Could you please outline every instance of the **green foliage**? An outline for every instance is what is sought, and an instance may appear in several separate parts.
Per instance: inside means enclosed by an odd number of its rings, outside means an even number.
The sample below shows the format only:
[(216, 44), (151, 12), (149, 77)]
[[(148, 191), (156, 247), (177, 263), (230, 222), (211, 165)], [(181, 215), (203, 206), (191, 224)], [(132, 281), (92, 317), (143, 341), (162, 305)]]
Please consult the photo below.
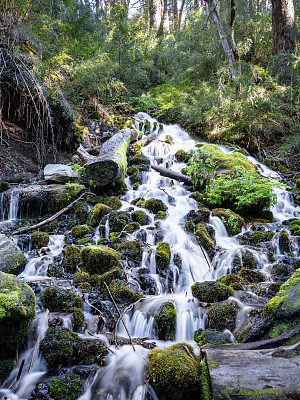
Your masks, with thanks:
[(53, 400), (75, 400), (81, 395), (83, 391), (83, 387), (79, 376), (74, 374), (65, 374), (67, 375), (62, 375), (53, 379), (51, 383), (50, 391), (50, 395)]
[(194, 190), (203, 188), (209, 182), (215, 177), (217, 166), (217, 162), (211, 158), (211, 156), (208, 152), (203, 149), (199, 149), (196, 154), (192, 158), (190, 164), (187, 171), (187, 175), (190, 176), (193, 186)]
[(14, 365), (13, 361), (6, 359), (4, 360), (0, 360), (0, 385), (2, 385), (2, 384), (9, 375), (12, 370), (13, 370), (14, 366)]

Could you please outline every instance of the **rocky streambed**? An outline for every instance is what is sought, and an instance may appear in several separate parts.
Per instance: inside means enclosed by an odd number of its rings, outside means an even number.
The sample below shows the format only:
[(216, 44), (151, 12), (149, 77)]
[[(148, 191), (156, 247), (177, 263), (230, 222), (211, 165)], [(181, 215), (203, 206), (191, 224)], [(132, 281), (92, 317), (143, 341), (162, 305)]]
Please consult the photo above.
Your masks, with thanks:
[[(0, 390), (3, 399), (133, 399), (141, 399), (256, 398), (298, 398), (299, 361), (299, 305), (300, 265), (299, 254), (300, 230), (299, 207), (294, 202), (299, 193), (276, 184), (280, 176), (237, 148), (228, 148), (196, 142), (178, 126), (162, 126), (142, 112), (136, 120), (136, 128), (144, 134), (156, 132), (157, 138), (129, 156), (125, 180), (86, 195), (67, 213), (36, 231), (22, 235), (11, 235), (17, 228), (37, 223), (74, 201), (85, 188), (81, 182), (62, 183), (21, 185), (3, 191), (1, 195), (0, 280), (0, 365), (2, 386)], [(160, 166), (190, 175), (193, 186), (160, 175), (150, 165)], [(281, 365), (280, 377), (273, 377)], [(270, 367), (275, 356), (276, 366)], [(236, 381), (239, 364), (241, 369)]]

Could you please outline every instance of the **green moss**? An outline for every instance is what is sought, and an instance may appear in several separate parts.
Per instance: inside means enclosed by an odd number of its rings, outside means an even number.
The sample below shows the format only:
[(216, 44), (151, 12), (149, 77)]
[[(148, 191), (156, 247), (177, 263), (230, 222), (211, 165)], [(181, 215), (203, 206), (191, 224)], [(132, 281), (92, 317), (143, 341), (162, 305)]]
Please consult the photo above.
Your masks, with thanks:
[(225, 329), (233, 330), (235, 326), (237, 313), (238, 313), (239, 307), (235, 301), (225, 300), (225, 301), (218, 303), (213, 304), (209, 309), (207, 314), (208, 318), (208, 324), (209, 328), (214, 329), (218, 331), (222, 331)]
[(27, 260), (22, 251), (16, 251), (12, 254), (10, 254), (6, 256), (5, 261), (5, 272), (17, 275), (18, 274), (23, 270), (26, 264)]
[(218, 282), (222, 284), (230, 287), (234, 290), (243, 290), (243, 283), (245, 283), (243, 278), (237, 275), (233, 274), (228, 274), (224, 276), (222, 276), (215, 281)]
[(112, 295), (116, 301), (125, 304), (130, 304), (135, 302), (144, 297), (141, 293), (132, 290), (127, 287), (120, 284), (115, 280), (114, 279), (109, 286)]
[(239, 251), (237, 251), (234, 255), (232, 262), (232, 272), (236, 273), (237, 272), (243, 267), (247, 269), (247, 270), (251, 269), (255, 269), (256, 265), (255, 257), (254, 256), (252, 252), (247, 249)]
[(104, 204), (100, 203), (97, 203), (90, 212), (87, 222), (89, 226), (95, 227), (100, 223), (101, 219), (111, 211), (111, 208)]
[(189, 197), (193, 199), (199, 203), (203, 203), (204, 198), (204, 194), (202, 193), (196, 192), (192, 192), (194, 193), (191, 193)]
[(85, 321), (84, 314), (81, 308), (75, 307), (71, 307), (68, 311), (72, 313), (72, 319), (73, 329), (75, 331), (77, 331), (83, 327), (84, 327)]
[(185, 400), (189, 399), (200, 398), (201, 385), (200, 372), (201, 371), (200, 364), (190, 345), (183, 343), (179, 343), (164, 350), (160, 349), (152, 350), (148, 355), (149, 362), (150, 382), (159, 397), (168, 400)]
[(255, 245), (257, 245), (262, 242), (269, 241), (272, 239), (275, 234), (274, 232), (270, 231), (255, 231), (253, 234), (253, 241)]
[(165, 211), (167, 210), (167, 206), (159, 199), (151, 198), (147, 200), (146, 200), (144, 204), (144, 207), (154, 214), (158, 213), (160, 211)]
[(111, 209), (116, 210), (117, 210), (122, 207), (122, 202), (116, 197), (109, 197), (105, 199), (104, 204), (111, 208)]
[(83, 225), (77, 225), (71, 229), (72, 234), (75, 239), (78, 239), (83, 238), (83, 237), (91, 232), (89, 228), (87, 226)]
[(2, 385), (2, 384), (9, 375), (13, 369), (14, 367), (14, 362), (8, 359), (4, 359), (6, 360), (0, 360), (0, 385)]
[(89, 213), (89, 206), (87, 202), (88, 201), (78, 201), (74, 206), (74, 210), (77, 220), (82, 224), (86, 223)]
[(148, 215), (144, 212), (140, 210), (135, 210), (131, 215), (132, 219), (134, 222), (138, 222), (141, 225), (147, 225), (149, 223), (149, 219)]
[(168, 268), (170, 262), (171, 252), (169, 243), (163, 242), (159, 242), (158, 244), (157, 242), (156, 254), (155, 256), (157, 269), (159, 273), (161, 273), (166, 269)]
[(80, 193), (84, 190), (85, 190), (85, 186), (83, 185), (78, 184), (74, 183), (68, 183), (70, 184), (62, 185), (53, 185), (52, 197), (52, 201), (50, 202), (48, 208), (50, 213), (51, 212), (56, 212), (62, 209), (79, 197)]
[(131, 166), (134, 165), (143, 165), (150, 166), (150, 161), (148, 157), (139, 152), (140, 153), (135, 154), (132, 158), (131, 157), (128, 164)]
[(211, 345), (224, 344), (232, 343), (231, 337), (229, 333), (218, 332), (214, 330), (210, 329), (199, 329), (194, 332), (194, 339), (200, 347), (209, 344)]
[(74, 246), (67, 246), (64, 250), (64, 269), (68, 272), (75, 272), (76, 270), (76, 268), (80, 261), (80, 250), (78, 247)]
[(185, 224), (185, 230), (188, 232), (194, 233), (195, 229), (195, 224), (191, 221), (187, 221)]
[(46, 247), (48, 244), (50, 239), (48, 234), (49, 233), (36, 231), (31, 233), (31, 240), (32, 248), (35, 249), (39, 249), (42, 247)]
[(295, 328), (300, 324), (300, 319), (298, 318), (297, 318), (290, 320), (276, 321), (274, 324), (273, 328), (270, 330), (269, 335), (270, 338), (274, 338), (287, 333), (291, 330)]
[(219, 217), (223, 222), (229, 235), (232, 236), (236, 235), (241, 232), (242, 228), (245, 223), (244, 219), (239, 215), (235, 213), (229, 209), (218, 208), (212, 210), (212, 215), (215, 216)]
[(116, 268), (103, 274), (99, 276), (99, 275), (91, 277), (93, 278), (93, 280), (98, 284), (96, 285), (104, 289), (105, 288), (104, 281), (108, 286), (114, 280), (121, 278), (122, 274), (122, 272), (120, 268)]
[(250, 283), (261, 282), (265, 281), (265, 277), (264, 276), (259, 270), (252, 270), (244, 268), (242, 268), (239, 272), (240, 276), (246, 281)]
[(177, 161), (178, 162), (183, 163), (181, 162), (186, 162), (187, 155), (186, 151), (182, 150), (178, 150), (175, 154), (175, 157)]
[(109, 216), (109, 227), (111, 232), (121, 232), (128, 223), (129, 223), (130, 215), (128, 212), (122, 211), (112, 211)]
[(234, 293), (233, 289), (229, 287), (214, 281), (208, 281), (204, 282), (197, 282), (191, 287), (193, 296), (197, 298), (198, 300), (203, 302), (212, 303), (220, 301), (225, 300), (230, 296), (232, 296)]
[(127, 232), (133, 232), (140, 229), (140, 224), (137, 222), (132, 222), (126, 225), (124, 230)]
[(66, 374), (55, 378), (52, 380), (50, 388), (50, 397), (54, 400), (74, 400), (78, 399), (83, 392), (83, 386), (79, 376), (74, 374)]
[(120, 253), (106, 246), (93, 245), (91, 246), (85, 247), (81, 250), (80, 255), (80, 259), (83, 263), (82, 270), (91, 274), (102, 274), (113, 268), (118, 267), (121, 255)]
[(204, 400), (212, 400), (211, 386), (210, 383), (209, 371), (206, 358), (204, 358), (200, 361), (201, 373), (201, 384), (202, 392), (201, 399)]
[(280, 231), (279, 242), (279, 246), (282, 253), (290, 252), (289, 235), (289, 234), (286, 230), (282, 230)]
[(58, 288), (48, 287), (43, 290), (41, 297), (41, 300), (43, 307), (51, 312), (60, 311), (70, 311), (70, 309), (75, 307), (78, 308), (82, 308), (83, 304), (82, 299), (73, 292), (69, 290), (60, 289)]
[(94, 242), (92, 238), (90, 237), (91, 238), (87, 238), (77, 239), (76, 241), (76, 245), (80, 246), (84, 245), (83, 246), (91, 245), (95, 243)]
[(157, 339), (162, 340), (175, 340), (175, 334), (176, 322), (177, 312), (173, 303), (169, 302), (162, 305), (159, 310), (158, 314), (155, 315), (155, 330)]
[(131, 176), (139, 172), (139, 168), (135, 166), (131, 166), (133, 167), (129, 167), (127, 170), (127, 174), (130, 176)]
[(156, 216), (157, 219), (165, 219), (167, 214), (165, 213), (167, 212), (162, 211), (158, 211), (157, 215)]
[(138, 240), (137, 239), (135, 240), (122, 242), (121, 244), (117, 245), (116, 246), (116, 250), (120, 251), (122, 255), (122, 257), (126, 259), (131, 260), (139, 264), (142, 260), (142, 257), (144, 245)]
[(195, 230), (195, 235), (196, 239), (200, 244), (207, 252), (210, 257), (212, 257), (214, 253), (215, 240), (214, 239), (211, 234), (210, 234), (208, 225), (200, 223), (196, 225)]
[(26, 342), (28, 325), (35, 316), (35, 311), (36, 299), (33, 291), (26, 283), (12, 275), (0, 272), (0, 359), (5, 358), (14, 357), (17, 349), (18, 349)]

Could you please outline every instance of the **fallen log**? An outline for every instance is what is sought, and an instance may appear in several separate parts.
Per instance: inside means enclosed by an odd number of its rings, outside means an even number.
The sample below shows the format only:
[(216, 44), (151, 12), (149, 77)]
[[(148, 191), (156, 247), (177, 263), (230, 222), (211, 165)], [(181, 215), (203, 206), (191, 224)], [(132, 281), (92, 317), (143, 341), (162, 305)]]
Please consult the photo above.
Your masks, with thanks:
[(190, 177), (187, 176), (180, 173), (175, 172), (168, 169), (167, 168), (155, 165), (151, 165), (151, 168), (158, 172), (161, 175), (165, 177), (167, 177), (171, 179), (186, 183), (191, 183), (191, 181)]
[(66, 207), (59, 211), (55, 214), (47, 219), (36, 224), (28, 227), (22, 228), (13, 232), (12, 231), (12, 235), (17, 235), (24, 234), (28, 232), (39, 228), (53, 221), (71, 209), (77, 202), (81, 200), (83, 196), (88, 195), (86, 194), (94, 195), (96, 195), (90, 192), (84, 192), (75, 200)]
[[(131, 345), (131, 343), (130, 339), (119, 336), (114, 337), (116, 336), (114, 334), (101, 331), (100, 330), (99, 334), (103, 335), (108, 339), (109, 343), (109, 344), (114, 345), (115, 343), (115, 339), (118, 346), (127, 345)], [(157, 346), (155, 342), (147, 342), (145, 341), (150, 339), (146, 337), (144, 338), (132, 338), (132, 343), (135, 345), (140, 345), (145, 348), (148, 349), (152, 349)]]

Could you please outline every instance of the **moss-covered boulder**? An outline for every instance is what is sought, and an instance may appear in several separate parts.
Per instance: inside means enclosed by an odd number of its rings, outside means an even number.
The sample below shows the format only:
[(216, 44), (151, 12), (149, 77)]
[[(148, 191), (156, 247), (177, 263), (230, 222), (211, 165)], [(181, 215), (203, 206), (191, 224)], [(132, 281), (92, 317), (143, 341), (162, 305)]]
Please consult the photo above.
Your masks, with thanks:
[(85, 224), (87, 221), (89, 214), (89, 205), (87, 201), (79, 201), (74, 205), (74, 209), (73, 207), (76, 217), (77, 221), (81, 224)]
[(232, 331), (235, 327), (237, 314), (240, 308), (237, 302), (230, 300), (226, 300), (219, 303), (213, 304), (209, 309), (207, 314), (208, 320), (208, 327), (215, 330), (219, 331), (223, 331), (224, 329), (228, 329)]
[(290, 247), (289, 234), (286, 230), (282, 230), (280, 231), (279, 240), (279, 247), (282, 253), (285, 253), (290, 252)]
[(72, 246), (67, 246), (64, 250), (64, 263), (63, 265), (66, 272), (75, 272), (76, 268), (80, 261), (80, 250), (78, 247), (74, 246), (70, 245)]
[(246, 281), (250, 283), (261, 282), (263, 282), (265, 279), (264, 275), (258, 270), (255, 270), (243, 268), (239, 271), (240, 276)]
[(229, 209), (219, 208), (217, 208), (212, 210), (212, 215), (215, 216), (219, 217), (223, 222), (226, 228), (228, 235), (232, 236), (236, 235), (241, 232), (242, 228), (245, 223), (244, 219), (239, 215), (235, 213)]
[(128, 232), (131, 233), (140, 229), (140, 224), (137, 222), (131, 222), (126, 225), (124, 230), (126, 231), (124, 232)]
[(130, 218), (130, 214), (129, 212), (121, 211), (112, 211), (109, 215), (109, 224), (110, 232), (121, 232), (129, 222)]
[(197, 298), (199, 301), (209, 303), (219, 302), (227, 299), (234, 294), (234, 290), (228, 286), (219, 283), (214, 281), (207, 281), (203, 282), (197, 282), (191, 287), (193, 296)]
[(60, 289), (60, 288), (47, 287), (43, 291), (41, 295), (41, 300), (43, 307), (51, 312), (60, 311), (69, 311), (74, 307), (78, 308), (82, 308), (83, 304), (82, 299), (73, 292), (69, 290)]
[(232, 273), (237, 273), (243, 268), (245, 268), (249, 270), (251, 269), (255, 269), (256, 265), (256, 261), (254, 256), (252, 252), (250, 250), (246, 249), (241, 249), (243, 250), (237, 250), (234, 254), (232, 259), (231, 268)]
[(144, 208), (155, 214), (159, 212), (160, 211), (165, 211), (167, 210), (167, 206), (164, 204), (162, 200), (153, 198), (149, 198), (151, 199), (146, 200), (144, 204)]
[(143, 296), (142, 294), (136, 291), (134, 291), (126, 286), (119, 283), (115, 280), (113, 280), (109, 286), (112, 295), (117, 302), (124, 304), (129, 304), (134, 303), (140, 299), (144, 297)]
[(243, 284), (245, 284), (245, 283), (244, 279), (240, 276), (233, 274), (229, 274), (222, 276), (217, 279), (216, 282), (227, 286), (233, 289), (234, 290), (243, 290)]
[(102, 274), (114, 268), (119, 266), (121, 254), (117, 251), (108, 247), (104, 246), (97, 245), (88, 246), (83, 248), (80, 253), (80, 259), (83, 264), (82, 269), (90, 274)]
[(131, 215), (132, 219), (134, 222), (138, 222), (141, 225), (145, 225), (149, 224), (149, 218), (147, 214), (141, 210), (135, 210)]
[(29, 324), (35, 315), (35, 310), (36, 300), (33, 290), (24, 282), (13, 275), (0, 272), (0, 359), (14, 357), (17, 349), (18, 350), (25, 344), (27, 336), (27, 329)]
[(108, 206), (110, 208), (114, 210), (117, 210), (122, 207), (122, 203), (118, 197), (109, 197), (105, 199), (104, 204)]
[(191, 221), (196, 225), (200, 223), (205, 223), (209, 222), (210, 214), (210, 210), (204, 207), (201, 207), (197, 210), (190, 210), (188, 214), (187, 215), (187, 221)]
[(178, 150), (175, 154), (175, 157), (176, 161), (182, 163), (187, 161), (187, 155), (186, 151), (181, 149), (182, 150)]
[(200, 347), (207, 345), (215, 345), (232, 343), (231, 336), (229, 332), (218, 332), (214, 330), (210, 329), (199, 329), (194, 332), (194, 339)]
[(49, 394), (50, 394), (51, 399), (56, 400), (74, 400), (78, 399), (83, 392), (83, 386), (81, 380), (79, 376), (74, 374), (65, 374), (54, 378), (51, 383), (50, 390)]
[(14, 362), (8, 359), (4, 359), (6, 360), (0, 360), (0, 384), (1, 386), (13, 369), (14, 367)]
[(159, 312), (155, 316), (155, 331), (157, 339), (162, 340), (175, 340), (175, 336), (176, 322), (177, 312), (173, 303), (171, 302), (167, 302), (160, 307)]
[(31, 233), (31, 240), (32, 248), (35, 249), (39, 249), (48, 245), (50, 238), (48, 233), (36, 231)]
[(12, 274), (17, 275), (22, 272), (26, 264), (26, 258), (23, 253), (17, 245), (4, 234), (0, 234), (0, 271)]
[(83, 225), (77, 225), (71, 229), (72, 234), (75, 239), (80, 239), (89, 234), (90, 234), (91, 231), (90, 230), (87, 226)]
[(76, 331), (77, 331), (84, 327), (85, 321), (85, 319), (84, 314), (81, 308), (75, 307), (71, 307), (68, 311), (72, 313), (72, 320), (73, 330)]
[(195, 235), (196, 239), (201, 246), (205, 249), (208, 255), (212, 258), (214, 254), (215, 239), (214, 238), (214, 229), (208, 225), (200, 223), (196, 225), (195, 230)]
[(106, 215), (111, 212), (112, 208), (104, 204), (100, 203), (97, 203), (90, 212), (89, 215), (87, 222), (89, 226), (95, 227), (99, 224), (102, 218)]
[(298, 316), (300, 313), (300, 269), (297, 269), (293, 275), (284, 283), (281, 286), (279, 291), (266, 305), (264, 310), (266, 314), (271, 315), (278, 319), (282, 318), (286, 319)]
[[(122, 272), (120, 268), (115, 268), (101, 275), (93, 276), (93, 279), (96, 283), (98, 287), (103, 289), (106, 290), (106, 288), (104, 284), (104, 282), (108, 285), (110, 285), (112, 281), (116, 280), (121, 279), (122, 275)], [(86, 273), (82, 273), (85, 275), (87, 274)], [(86, 281), (86, 276), (84, 277)]]
[(115, 246), (116, 250), (117, 250), (121, 253), (123, 258), (127, 259), (129, 262), (132, 261), (136, 263), (140, 264), (142, 260), (143, 250), (144, 246), (142, 242), (137, 239), (135, 240), (128, 241), (122, 242), (122, 243)]
[(143, 165), (148, 166), (150, 166), (150, 159), (146, 156), (139, 152), (129, 159), (128, 164), (130, 166), (136, 165), (137, 166)]
[(269, 241), (272, 239), (275, 234), (275, 233), (271, 231), (255, 230), (253, 234), (253, 244), (257, 246), (264, 242)]
[(45, 359), (50, 369), (55, 369), (61, 366), (68, 366), (76, 364), (84, 365), (87, 364), (94, 364), (99, 356), (103, 356), (107, 354), (107, 349), (100, 340), (92, 340), (82, 339), (68, 328), (51, 327), (47, 329), (44, 339), (41, 340), (40, 345), (40, 352)]
[(148, 355), (149, 362), (150, 382), (160, 399), (169, 400), (195, 400), (201, 398), (201, 381), (200, 374), (201, 372), (200, 363), (191, 346), (184, 343), (179, 343), (164, 350), (160, 349), (153, 349)]
[(156, 254), (155, 256), (157, 269), (159, 273), (161, 273), (167, 269), (169, 265), (170, 262), (171, 252), (169, 243), (163, 242), (159, 242), (158, 244), (157, 242)]

